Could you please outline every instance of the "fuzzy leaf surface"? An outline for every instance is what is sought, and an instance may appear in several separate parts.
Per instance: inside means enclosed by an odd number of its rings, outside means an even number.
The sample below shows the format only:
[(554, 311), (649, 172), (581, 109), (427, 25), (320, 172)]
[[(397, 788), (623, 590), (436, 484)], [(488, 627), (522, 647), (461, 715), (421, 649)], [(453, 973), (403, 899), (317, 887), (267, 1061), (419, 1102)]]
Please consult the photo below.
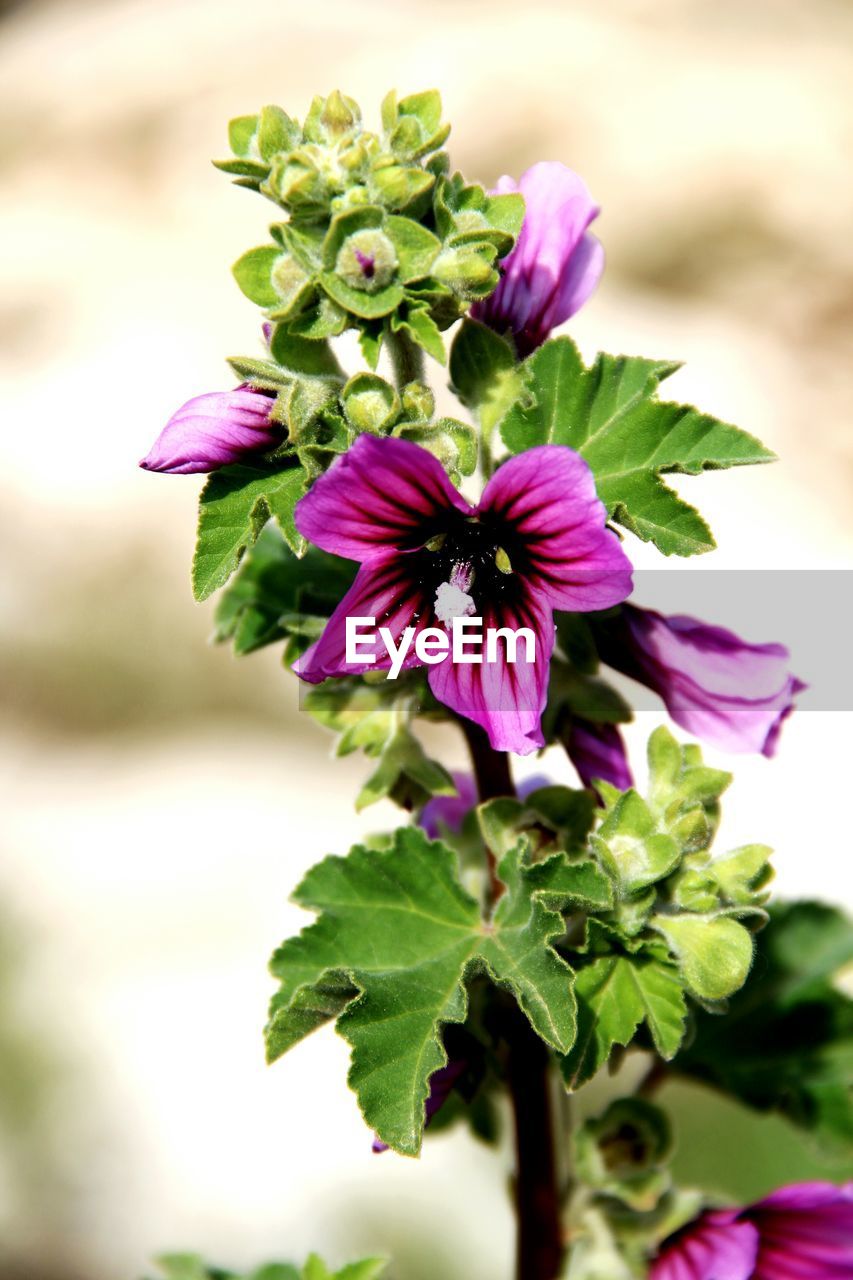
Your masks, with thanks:
[(464, 1021), (467, 1006), (466, 975), (484, 970), (513, 994), (539, 1036), (559, 1052), (568, 1052), (576, 1034), (571, 968), (552, 949), (551, 942), (563, 933), (563, 919), (540, 902), (515, 849), (502, 860), (498, 871), (506, 887), (490, 922), (483, 919), (479, 905), (460, 884), (455, 854), (441, 842), (430, 842), (417, 827), (398, 829), (391, 847), (371, 850), (358, 845), (345, 857), (328, 857), (307, 873), (293, 898), (318, 914), (318, 920), (275, 952), (270, 968), (282, 985), (273, 1001), (267, 1031), (267, 1056), (272, 1062), (315, 1026), (339, 1012), (338, 1029), (353, 1048), (349, 1078), (367, 1123), (389, 1146), (414, 1156), (420, 1148), (429, 1078), (447, 1059), (439, 1036), (443, 1023)]
[(221, 469), (210, 476), (201, 494), (196, 546), (193, 562), (192, 581), (195, 598), (202, 602), (226, 582), (237, 567), (246, 550), (253, 545), (270, 518), (275, 519), (289, 545), (300, 556), (307, 545), (294, 524), (294, 507), (306, 488), (305, 472), (301, 466), (291, 466), (286, 469), (235, 464)]
[(551, 443), (570, 447), (585, 457), (595, 476), (598, 492), (613, 519), (644, 540), (653, 542), (664, 554), (692, 555), (714, 548), (713, 536), (699, 513), (665, 484), (661, 477), (667, 473), (698, 474), (705, 470), (772, 461), (774, 456), (757, 439), (737, 427), (696, 411), (692, 406), (657, 400), (658, 384), (677, 370), (677, 363), (600, 354), (588, 369), (571, 339), (562, 337), (546, 342), (522, 367), (525, 390), (501, 420), (501, 434), (510, 452), (517, 453), (536, 445)]

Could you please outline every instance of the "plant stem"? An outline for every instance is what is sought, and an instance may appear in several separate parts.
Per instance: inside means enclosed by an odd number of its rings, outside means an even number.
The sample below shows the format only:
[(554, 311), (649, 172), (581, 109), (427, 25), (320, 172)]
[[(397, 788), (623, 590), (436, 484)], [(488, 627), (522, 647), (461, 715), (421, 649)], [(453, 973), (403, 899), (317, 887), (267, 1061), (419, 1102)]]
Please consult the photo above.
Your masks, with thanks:
[(397, 389), (401, 392), (408, 383), (415, 381), (423, 381), (424, 374), (423, 363), (423, 351), (408, 336), (404, 331), (389, 333), (387, 340)]
[[(508, 1083), (514, 1118), (516, 1159), (514, 1186), (517, 1223), (516, 1280), (558, 1280), (564, 1252), (560, 1207), (561, 1197), (554, 1142), (554, 1120), (551, 1090), (551, 1062), (549, 1052), (514, 1001), (507, 1001), (504, 1033), (508, 1046)], [(481, 801), (515, 794), (507, 753), (493, 751), (483, 730), (466, 719), (461, 724), (467, 740)], [(504, 890), (497, 877), (494, 854), (487, 849), (493, 902)]]

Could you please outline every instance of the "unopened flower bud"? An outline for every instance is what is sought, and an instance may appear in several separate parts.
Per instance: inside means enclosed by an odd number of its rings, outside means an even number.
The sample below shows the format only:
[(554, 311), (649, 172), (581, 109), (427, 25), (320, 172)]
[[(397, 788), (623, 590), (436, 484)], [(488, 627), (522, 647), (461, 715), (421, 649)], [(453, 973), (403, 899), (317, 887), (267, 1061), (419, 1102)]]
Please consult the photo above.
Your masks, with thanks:
[(354, 233), (345, 240), (338, 253), (334, 270), (350, 287), (369, 293), (374, 293), (392, 283), (398, 264), (397, 254), (391, 241), (382, 231), (368, 228)]
[(231, 391), (206, 393), (187, 402), (170, 418), (148, 454), (139, 464), (143, 469), (174, 474), (208, 472), (241, 460), (248, 455), (268, 452), (280, 443), (283, 430), (269, 419), (274, 400), (267, 395), (243, 387)]

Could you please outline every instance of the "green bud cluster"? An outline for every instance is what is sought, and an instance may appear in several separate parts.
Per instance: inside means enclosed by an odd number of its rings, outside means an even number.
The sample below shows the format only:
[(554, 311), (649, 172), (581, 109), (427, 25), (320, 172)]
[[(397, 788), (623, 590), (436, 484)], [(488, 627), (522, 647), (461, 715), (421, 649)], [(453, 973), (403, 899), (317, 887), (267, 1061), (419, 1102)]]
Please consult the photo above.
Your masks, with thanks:
[(320, 474), (363, 433), (391, 435), (415, 441), (435, 454), (455, 481), (474, 472), (477, 459), (477, 434), (471, 425), (449, 417), (434, 419), (435, 401), (430, 388), (419, 382), (410, 382), (400, 391), (374, 372), (360, 372), (347, 380), (328, 342), (313, 341), (293, 335), (287, 325), (278, 324), (271, 334), (269, 357), (264, 359), (236, 357), (228, 361), (236, 374), (255, 389), (268, 392), (276, 398), (271, 415), (284, 429), (284, 439), (272, 457), (299, 461), (309, 478)]
[(605, 805), (604, 817), (590, 841), (599, 862), (613, 881), (615, 898), (613, 910), (600, 918), (603, 924), (620, 935), (629, 947), (637, 948), (654, 937), (662, 939), (679, 968), (686, 988), (701, 1001), (720, 1001), (735, 992), (746, 979), (752, 960), (751, 931), (766, 923), (765, 886), (773, 874), (767, 863), (772, 850), (762, 845), (749, 845), (714, 859), (709, 851), (719, 819), (719, 798), (731, 781), (731, 775), (704, 765), (698, 745), (680, 743), (662, 726), (649, 738), (649, 794), (644, 799), (634, 788), (623, 793), (600, 783)]
[(441, 149), (450, 127), (442, 123), (440, 94), (432, 90), (399, 100), (391, 92), (382, 103), (382, 133), (365, 130), (357, 103), (337, 92), (314, 100), (302, 127), (278, 107), (267, 106), (257, 115), (232, 120), (228, 133), (235, 158), (216, 163), (239, 184), (260, 192), (286, 212), (287, 220), (270, 225), (271, 243), (247, 251), (233, 267), (240, 290), (294, 336), (321, 341), (354, 327), (360, 331), (365, 356), (375, 369), (383, 340), (390, 334), (401, 334), (442, 363), (446, 360), (441, 332), (455, 322), (473, 301), (489, 296), (499, 281), (497, 262), (511, 250), (523, 218), (523, 198), (516, 194), (489, 196), (479, 186), (467, 186), (460, 175), (448, 176), (448, 157)]

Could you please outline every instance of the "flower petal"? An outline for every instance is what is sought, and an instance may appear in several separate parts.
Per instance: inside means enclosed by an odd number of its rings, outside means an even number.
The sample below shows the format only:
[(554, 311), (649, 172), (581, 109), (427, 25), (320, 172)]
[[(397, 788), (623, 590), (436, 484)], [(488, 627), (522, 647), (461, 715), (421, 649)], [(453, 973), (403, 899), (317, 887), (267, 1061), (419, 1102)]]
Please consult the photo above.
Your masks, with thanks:
[(454, 796), (433, 796), (425, 804), (418, 817), (418, 823), (430, 839), (439, 839), (444, 829), (454, 833), (460, 830), (465, 817), (478, 801), (478, 795), (475, 781), (471, 774), (455, 771), (451, 774), (458, 793)]
[(472, 316), (500, 332), (510, 331), (514, 335), (520, 356), (526, 356), (546, 339), (550, 330), (576, 312), (592, 293), (603, 268), (603, 252), (597, 240), (585, 233), (599, 211), (581, 177), (559, 162), (539, 162), (526, 171), (518, 184), (504, 176), (497, 185), (500, 193), (519, 189), (525, 197), (525, 217), (516, 245), (502, 264), (502, 279), (490, 298), (472, 308)]
[(497, 662), (477, 664), (458, 663), (448, 659), (430, 669), (428, 678), (431, 690), (438, 700), (485, 729), (493, 749), (512, 751), (521, 755), (528, 754), (545, 745), (540, 723), (547, 693), (549, 668), (555, 630), (550, 608), (526, 589), (516, 603), (485, 607), (482, 612), (483, 629), (507, 627), (516, 630), (525, 626), (533, 631), (535, 643), (534, 659), (527, 662), (524, 641), (519, 639), (515, 663), (508, 662), (506, 647), (499, 643)]
[[(410, 580), (407, 571), (406, 556), (395, 551), (373, 557), (359, 569), (354, 582), (331, 616), (321, 636), (294, 664), (293, 670), (308, 683), (318, 683), (330, 676), (339, 676), (388, 669), (392, 664), (386, 646), (378, 634), (380, 626), (389, 629), (396, 648), (404, 628), (414, 626), (416, 633), (431, 622), (428, 604), (417, 585)], [(374, 661), (363, 660), (353, 663), (346, 662), (346, 620), (355, 617), (375, 618), (375, 627), (364, 629), (359, 639), (360, 653), (373, 657)], [(405, 670), (420, 664), (415, 655), (413, 640), (401, 669)]]
[(565, 743), (567, 753), (585, 787), (593, 788), (596, 780), (608, 782), (622, 792), (634, 784), (622, 736), (617, 726), (612, 724), (594, 723), (573, 717)]
[(282, 428), (270, 421), (271, 399), (267, 395), (242, 388), (230, 391), (205, 393), (188, 401), (175, 412), (164, 427), (148, 454), (139, 464), (143, 469), (174, 474), (208, 472), (238, 461), (253, 453), (265, 453), (277, 446), (282, 436)]
[(647, 685), (661, 696), (673, 720), (682, 727), (725, 751), (775, 753), (782, 724), (793, 709), (795, 695), (806, 686), (788, 670), (789, 651), (781, 644), (749, 644), (730, 631), (683, 615), (668, 616), (627, 604), (618, 619), (601, 627), (599, 651), (604, 662)]
[(762, 1201), (745, 1211), (743, 1216), (757, 1227), (761, 1241), (755, 1275), (761, 1280), (840, 1280), (853, 1276), (853, 1183), (837, 1186), (824, 1182), (806, 1182), (780, 1188)]
[(478, 511), (510, 526), (522, 549), (523, 563), (515, 566), (554, 608), (575, 612), (605, 609), (624, 600), (632, 590), (631, 565), (615, 534), (606, 527), (606, 509), (597, 496), (592, 472), (580, 455), (565, 446), (543, 444), (509, 459), (499, 468), (486, 487)]
[(436, 531), (436, 526), (449, 507), (468, 514), (472, 510), (452, 484), (439, 461), (430, 452), (407, 440), (361, 435), (344, 455), (340, 456), (295, 507), (296, 526), (307, 539), (328, 552), (359, 561), (387, 549), (408, 550), (421, 545)]
[(732, 1214), (706, 1214), (665, 1243), (650, 1269), (649, 1280), (752, 1280), (759, 1241), (758, 1231), (750, 1223), (735, 1221)]

